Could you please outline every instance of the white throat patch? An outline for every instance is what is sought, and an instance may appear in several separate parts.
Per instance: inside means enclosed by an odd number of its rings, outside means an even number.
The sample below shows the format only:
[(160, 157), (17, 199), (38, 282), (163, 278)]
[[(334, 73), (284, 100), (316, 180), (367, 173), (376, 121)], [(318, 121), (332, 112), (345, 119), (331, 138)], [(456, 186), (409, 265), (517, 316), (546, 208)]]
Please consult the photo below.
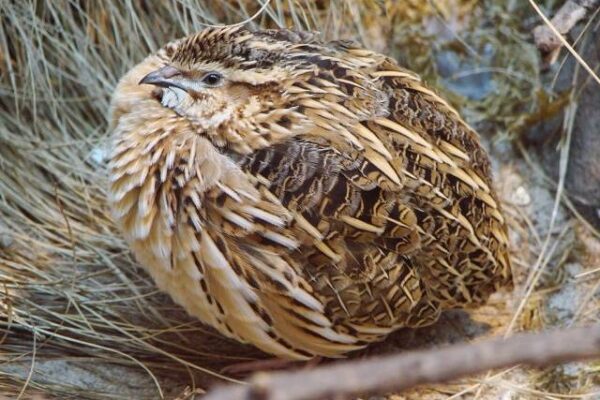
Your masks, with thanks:
[(161, 101), (161, 103), (163, 106), (177, 111), (177, 109), (187, 97), (187, 93), (184, 90), (177, 87), (170, 87), (164, 89)]

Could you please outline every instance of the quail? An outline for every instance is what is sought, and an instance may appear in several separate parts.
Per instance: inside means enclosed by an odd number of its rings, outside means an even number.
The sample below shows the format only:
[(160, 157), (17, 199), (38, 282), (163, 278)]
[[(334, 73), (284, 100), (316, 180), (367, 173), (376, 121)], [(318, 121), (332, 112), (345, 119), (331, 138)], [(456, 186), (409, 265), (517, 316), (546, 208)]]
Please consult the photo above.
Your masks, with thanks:
[(110, 122), (113, 140), (109, 171), (108, 201), (113, 215), (133, 253), (159, 287), (194, 316), (226, 335), (284, 359), (337, 357), (380, 340), (398, 328), (418, 328), (435, 322), (442, 310), (480, 305), (491, 293), (511, 282), (506, 223), (492, 182), (490, 161), (477, 135), (452, 106), (424, 84), (417, 74), (401, 67), (391, 58), (347, 41), (323, 41), (318, 34), (281, 29), (253, 31), (239, 26), (210, 28), (169, 43), (136, 66), (121, 79), (113, 94)]

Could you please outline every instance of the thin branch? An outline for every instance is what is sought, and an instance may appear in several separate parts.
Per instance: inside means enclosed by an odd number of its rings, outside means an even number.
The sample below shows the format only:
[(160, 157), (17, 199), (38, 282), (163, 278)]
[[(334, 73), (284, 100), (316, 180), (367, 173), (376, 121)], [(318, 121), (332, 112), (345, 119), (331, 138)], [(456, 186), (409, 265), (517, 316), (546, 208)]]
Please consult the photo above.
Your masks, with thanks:
[(342, 362), (309, 370), (294, 371), (269, 374), (261, 373), (254, 376), (246, 386), (228, 386), (217, 388), (209, 393), (203, 400), (299, 400), (320, 399), (332, 397), (345, 398), (354, 395), (370, 393), (381, 393), (404, 390), (420, 384), (443, 382), (492, 369), (504, 368), (520, 364), (539, 367), (561, 363), (596, 358), (600, 358), (600, 324), (582, 328), (577, 328), (552, 332), (519, 334), (507, 339), (492, 339), (476, 343), (455, 345), (439, 349), (412, 352), (369, 359)]

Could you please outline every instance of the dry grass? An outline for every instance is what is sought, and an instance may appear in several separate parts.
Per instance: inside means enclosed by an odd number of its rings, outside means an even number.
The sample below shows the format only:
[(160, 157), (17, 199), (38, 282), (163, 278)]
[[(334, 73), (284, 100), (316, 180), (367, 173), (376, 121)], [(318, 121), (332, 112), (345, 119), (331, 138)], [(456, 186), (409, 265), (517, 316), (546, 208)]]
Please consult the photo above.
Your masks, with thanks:
[[(273, 0), (264, 7), (252, 0), (122, 0), (104, 1), (58, 0), (9, 2), (0, 0), (0, 243), (0, 392), (12, 397), (48, 396), (85, 399), (184, 397), (198, 393), (218, 376), (216, 371), (230, 363), (262, 356), (256, 351), (222, 339), (188, 316), (157, 290), (148, 277), (136, 265), (108, 215), (104, 199), (105, 159), (107, 144), (106, 117), (111, 91), (121, 74), (166, 41), (213, 24), (248, 22), (254, 26), (284, 26), (323, 31), (326, 36), (353, 38), (372, 48), (390, 52), (411, 68), (419, 71), (458, 105), (469, 120), (501, 144), (552, 107), (542, 100), (536, 53), (526, 34), (536, 16), (525, 2), (487, 2), (485, 9), (473, 1), (351, 1)], [(487, 322), (498, 335), (518, 330), (599, 320), (600, 250), (597, 233), (577, 219), (565, 216), (563, 188), (540, 176), (531, 179), (523, 176), (539, 169), (526, 152), (517, 157), (507, 150), (510, 166), (500, 168), (501, 188), (513, 226), (517, 289), (478, 311), (474, 318)], [(514, 393), (516, 398), (583, 398), (598, 382), (599, 364), (586, 364), (533, 372), (516, 369), (405, 394), (410, 398), (458, 398), (466, 393), (473, 397)], [(566, 318), (550, 305), (553, 301), (574, 312)], [(568, 142), (563, 142), (562, 160), (567, 159)], [(523, 203), (521, 187), (531, 198)]]

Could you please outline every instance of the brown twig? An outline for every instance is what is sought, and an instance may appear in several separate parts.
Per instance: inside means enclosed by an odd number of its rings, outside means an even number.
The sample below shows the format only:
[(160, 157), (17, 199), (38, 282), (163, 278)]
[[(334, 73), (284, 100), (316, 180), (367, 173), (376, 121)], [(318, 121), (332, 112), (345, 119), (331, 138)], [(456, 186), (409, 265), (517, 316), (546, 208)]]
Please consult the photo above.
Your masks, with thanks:
[(560, 363), (595, 358), (600, 358), (600, 324), (584, 328), (578, 328), (552, 332), (519, 334), (507, 339), (493, 339), (476, 343), (455, 345), (440, 349), (414, 352), (374, 358), (369, 360), (349, 361), (307, 370), (255, 375), (247, 386), (228, 386), (215, 389), (206, 396), (205, 400), (300, 400), (319, 399), (331, 397), (344, 398), (352, 395), (405, 390), (420, 384), (442, 382), (492, 369), (502, 368), (522, 364), (539, 367)]
[[(558, 33), (565, 35), (582, 19), (591, 11), (600, 6), (600, 0), (567, 0), (550, 21)], [(547, 24), (540, 24), (533, 30), (534, 40), (536, 45), (544, 57), (547, 64), (552, 64), (556, 59), (559, 50), (563, 44), (560, 39)]]

